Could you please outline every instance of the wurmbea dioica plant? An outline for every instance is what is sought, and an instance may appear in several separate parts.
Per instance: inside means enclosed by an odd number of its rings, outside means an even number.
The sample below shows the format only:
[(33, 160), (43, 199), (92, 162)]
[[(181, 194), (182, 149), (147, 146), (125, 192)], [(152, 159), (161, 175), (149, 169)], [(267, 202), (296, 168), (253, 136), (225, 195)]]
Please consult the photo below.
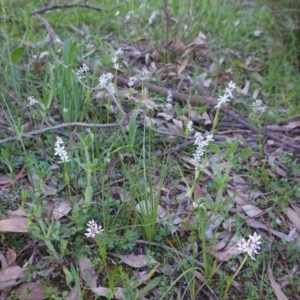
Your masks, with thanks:
[(253, 235), (249, 235), (249, 239), (245, 241), (245, 238), (242, 238), (237, 244), (237, 250), (241, 252), (242, 253), (247, 253), (247, 254), (238, 269), (233, 276), (233, 277), (229, 278), (227, 282), (227, 285), (224, 296), (224, 300), (229, 298), (227, 298), (228, 291), (233, 281), (237, 275), (238, 275), (249, 256), (254, 260), (255, 260), (255, 255), (258, 254), (258, 250), (262, 247), (260, 247), (261, 243), (260, 238), (261, 240), (261, 235), (259, 235), (255, 232)]
[(110, 272), (108, 268), (107, 261), (107, 248), (106, 243), (104, 239), (101, 239), (101, 235), (103, 234), (104, 230), (101, 225), (98, 225), (93, 219), (87, 223), (87, 231), (84, 235), (89, 238), (93, 238), (97, 245), (101, 256), (101, 262), (104, 267), (105, 272), (107, 277), (109, 281), (110, 288), (114, 289), (113, 282), (113, 277)]

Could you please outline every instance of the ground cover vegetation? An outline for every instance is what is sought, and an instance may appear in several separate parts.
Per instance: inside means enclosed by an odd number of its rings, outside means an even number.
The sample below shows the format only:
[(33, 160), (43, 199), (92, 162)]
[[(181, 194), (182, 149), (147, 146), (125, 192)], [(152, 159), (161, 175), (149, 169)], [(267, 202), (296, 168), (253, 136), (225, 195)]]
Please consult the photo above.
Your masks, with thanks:
[(138, 1), (96, 1), (48, 3), (42, 0), (1, 1), (0, 144), (0, 254), (1, 260), (0, 281), (1, 299), (127, 299), (300, 299), (299, 255), (300, 251), (300, 164), (300, 104), (299, 47), (297, 15), (300, 5), (293, 1), (266, 1), (188, 0)]

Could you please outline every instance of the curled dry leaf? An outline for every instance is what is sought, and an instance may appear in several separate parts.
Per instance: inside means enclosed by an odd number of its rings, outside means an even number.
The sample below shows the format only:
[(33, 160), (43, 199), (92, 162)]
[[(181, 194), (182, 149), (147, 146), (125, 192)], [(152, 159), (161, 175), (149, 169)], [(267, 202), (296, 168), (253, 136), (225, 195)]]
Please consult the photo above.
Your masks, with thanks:
[(138, 268), (146, 266), (149, 264), (155, 263), (158, 264), (158, 263), (152, 256), (140, 255), (128, 254), (130, 255), (122, 255), (118, 256), (121, 260), (121, 261), (130, 266), (136, 268)]
[(179, 75), (183, 72), (187, 65), (189, 61), (189, 60), (187, 57), (185, 60), (184, 59), (177, 68), (177, 76), (181, 76)]
[(238, 87), (237, 86), (236, 91), (240, 94), (247, 95), (249, 91), (250, 86), (250, 82), (251, 81), (247, 80), (243, 89), (241, 89)]

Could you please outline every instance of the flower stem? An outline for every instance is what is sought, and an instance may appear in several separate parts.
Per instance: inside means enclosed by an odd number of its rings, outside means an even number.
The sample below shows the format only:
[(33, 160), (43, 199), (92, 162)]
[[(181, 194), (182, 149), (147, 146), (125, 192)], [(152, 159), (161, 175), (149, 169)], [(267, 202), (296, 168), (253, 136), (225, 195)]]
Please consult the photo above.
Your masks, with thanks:
[(237, 275), (238, 275), (246, 261), (248, 257), (248, 255), (246, 255), (244, 259), (238, 269), (233, 276), (234, 277), (228, 278), (227, 283), (227, 285), (223, 299), (225, 300), (228, 299), (227, 294), (228, 296), (228, 291), (230, 287), (232, 284), (232, 283)]

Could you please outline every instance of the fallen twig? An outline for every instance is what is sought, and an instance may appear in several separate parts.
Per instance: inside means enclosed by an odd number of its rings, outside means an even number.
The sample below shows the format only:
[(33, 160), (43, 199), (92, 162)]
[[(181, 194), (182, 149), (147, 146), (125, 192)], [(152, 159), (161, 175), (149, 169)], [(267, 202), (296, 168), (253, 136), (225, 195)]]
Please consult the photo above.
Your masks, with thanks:
[(27, 137), (31, 138), (36, 135), (43, 133), (47, 131), (53, 131), (57, 130), (61, 128), (78, 126), (79, 127), (100, 128), (104, 128), (117, 127), (122, 125), (126, 116), (123, 116), (123, 117), (119, 122), (106, 124), (85, 123), (81, 122), (76, 122), (64, 123), (53, 126), (51, 126), (36, 130), (24, 133), (17, 136), (12, 137), (0, 140), (0, 144), (2, 144), (16, 140), (22, 137)]
[(99, 7), (95, 6), (84, 3), (80, 3), (80, 2), (78, 3), (74, 3), (56, 4), (50, 4), (44, 7), (38, 9), (33, 12), (32, 15), (40, 14), (48, 11), (56, 9), (67, 8), (78, 7), (78, 6), (82, 7), (99, 11), (104, 11)]
[(48, 21), (44, 18), (37, 14), (35, 14), (35, 17), (38, 19), (45, 25), (46, 29), (48, 32), (50, 36), (54, 41), (58, 43), (63, 44), (63, 43), (59, 37), (56, 33), (53, 28)]

